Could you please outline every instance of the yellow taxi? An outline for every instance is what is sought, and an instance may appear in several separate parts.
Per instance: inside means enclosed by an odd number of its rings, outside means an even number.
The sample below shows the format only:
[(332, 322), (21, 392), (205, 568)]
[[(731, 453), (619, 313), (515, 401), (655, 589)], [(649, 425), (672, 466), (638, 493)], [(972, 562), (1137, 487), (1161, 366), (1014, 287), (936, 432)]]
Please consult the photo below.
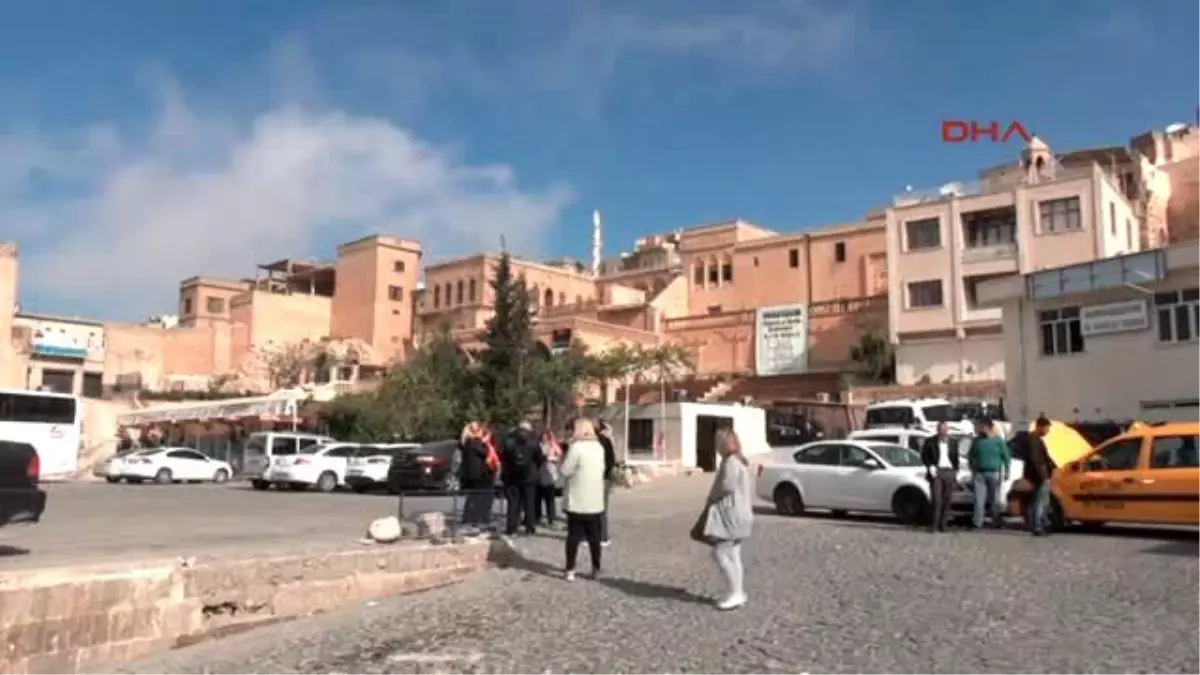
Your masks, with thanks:
[(1061, 464), (1051, 480), (1052, 516), (1056, 528), (1072, 522), (1090, 525), (1109, 523), (1137, 523), (1200, 526), (1200, 469), (1198, 465), (1198, 442), (1200, 438), (1200, 422), (1178, 422), (1156, 426), (1134, 425), (1124, 433), (1106, 441), (1076, 460)]

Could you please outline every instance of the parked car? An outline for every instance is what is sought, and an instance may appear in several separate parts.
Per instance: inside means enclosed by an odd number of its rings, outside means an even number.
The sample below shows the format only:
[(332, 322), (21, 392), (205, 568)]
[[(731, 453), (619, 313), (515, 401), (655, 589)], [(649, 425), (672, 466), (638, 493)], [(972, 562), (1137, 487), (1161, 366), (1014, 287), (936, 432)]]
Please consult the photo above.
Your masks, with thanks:
[(929, 518), (930, 490), (919, 453), (906, 446), (872, 441), (840, 440), (814, 442), (795, 448), (776, 451), (757, 469), (756, 490), (760, 498), (773, 502), (781, 515), (798, 516), (811, 509), (828, 510), (838, 515), (852, 512), (891, 513), (905, 523), (916, 524)]
[(349, 458), (344, 482), (356, 492), (364, 492), (387, 487), (390, 468), (394, 458), (406, 451), (418, 448), (418, 444), (403, 443), (405, 444), (379, 444), (361, 445), (356, 456)]
[(394, 493), (412, 490), (430, 490), (452, 492), (459, 490), (458, 465), (458, 440), (443, 440), (424, 444), (416, 448), (405, 451), (399, 454), (392, 460), (387, 478), (388, 489)]
[(317, 445), (305, 445), (292, 454), (278, 455), (273, 458), (271, 465), (262, 479), (265, 483), (279, 487), (286, 486), (294, 490), (305, 490), (314, 488), (321, 492), (332, 492), (340, 486), (346, 485), (346, 475), (350, 458), (354, 457), (359, 453), (360, 445), (335, 441)]
[(337, 442), (333, 438), (322, 435), (297, 432), (254, 432), (245, 440), (242, 475), (249, 480), (255, 489), (267, 489), (271, 484), (265, 477), (277, 458), (296, 454), (303, 449), (322, 444)]
[[(960, 465), (959, 484), (952, 497), (951, 510), (957, 512), (971, 512), (974, 507), (974, 487), (967, 463), (967, 457), (973, 435), (951, 432), (950, 436), (951, 442), (956, 443), (960, 454)], [(870, 441), (896, 444), (908, 447), (919, 453), (926, 439), (935, 435), (922, 429), (888, 428), (879, 428), (854, 431), (849, 436), (850, 440)], [(1021, 459), (1013, 457), (1007, 477), (1000, 485), (997, 498), (1002, 508), (1006, 510), (1013, 490), (1023, 476), (1024, 464)]]
[(894, 427), (920, 428), (933, 433), (939, 423), (945, 422), (954, 433), (969, 434), (974, 432), (974, 423), (963, 419), (960, 413), (946, 399), (936, 398), (925, 398), (921, 399), (897, 399), (870, 403), (865, 410), (865, 428)]
[(205, 482), (224, 483), (234, 474), (229, 463), (211, 458), (191, 448), (162, 447), (148, 450), (125, 459), (122, 477), (133, 483), (141, 483), (150, 479), (159, 484), (168, 484), (178, 482)]
[(43, 514), (47, 503), (47, 494), (38, 487), (40, 476), (40, 460), (37, 452), (33, 445), (24, 442), (0, 441), (0, 526), (20, 524), (32, 524), (38, 522)]
[(1060, 529), (1074, 523), (1097, 526), (1112, 522), (1192, 526), (1200, 526), (1200, 470), (1198, 460), (1200, 445), (1200, 422), (1190, 421), (1134, 428), (1105, 442), (1080, 459), (1065, 464), (1055, 472), (1051, 482), (1051, 526)]
[(93, 475), (104, 478), (110, 483), (116, 483), (129, 477), (127, 465), (128, 460), (154, 451), (158, 448), (138, 448), (119, 453), (96, 465), (93, 471)]

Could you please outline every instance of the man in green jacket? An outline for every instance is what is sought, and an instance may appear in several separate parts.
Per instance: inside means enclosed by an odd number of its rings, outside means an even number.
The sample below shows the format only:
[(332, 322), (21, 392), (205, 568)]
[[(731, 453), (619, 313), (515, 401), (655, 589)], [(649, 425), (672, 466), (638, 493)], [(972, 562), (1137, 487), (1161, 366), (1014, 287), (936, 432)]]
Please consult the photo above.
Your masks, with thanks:
[(998, 528), (1003, 526), (1000, 509), (999, 496), (999, 487), (1007, 478), (1010, 469), (1011, 459), (1007, 444), (997, 433), (994, 423), (988, 418), (979, 423), (980, 432), (972, 442), (968, 452), (968, 463), (972, 473), (974, 500), (973, 524), (975, 529), (982, 529), (984, 522), (984, 509), (986, 504), (993, 526)]

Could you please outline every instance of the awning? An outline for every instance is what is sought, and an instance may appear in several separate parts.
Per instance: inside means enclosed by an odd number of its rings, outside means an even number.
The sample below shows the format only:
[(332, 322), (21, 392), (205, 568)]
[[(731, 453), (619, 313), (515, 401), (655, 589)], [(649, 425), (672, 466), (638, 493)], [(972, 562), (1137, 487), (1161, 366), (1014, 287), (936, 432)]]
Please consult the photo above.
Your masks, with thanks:
[(289, 419), (297, 412), (300, 401), (299, 397), (258, 397), (209, 402), (177, 407), (149, 409), (118, 415), (118, 424), (122, 426), (136, 426), (161, 423), (193, 421), (201, 421), (246, 418), (274, 418)]

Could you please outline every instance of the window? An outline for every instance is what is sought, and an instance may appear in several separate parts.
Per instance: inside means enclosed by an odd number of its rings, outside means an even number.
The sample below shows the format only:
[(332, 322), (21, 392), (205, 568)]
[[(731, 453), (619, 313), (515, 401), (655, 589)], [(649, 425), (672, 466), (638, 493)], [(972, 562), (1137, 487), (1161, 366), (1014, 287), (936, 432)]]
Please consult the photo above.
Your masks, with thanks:
[(326, 451), (323, 456), (346, 458), (357, 456), (359, 449), (357, 446), (340, 446)]
[(926, 308), (939, 307), (943, 305), (942, 280), (929, 280), (927, 281), (913, 282), (908, 284), (909, 308)]
[(874, 442), (879, 442), (896, 444), (900, 443), (900, 437), (897, 435), (877, 435), (873, 434), (868, 436), (862, 436), (861, 438), (855, 437), (859, 440), (864, 440)]
[(76, 404), (74, 398), (45, 396), (34, 393), (25, 394), (19, 393), (0, 393), (0, 421), (23, 422), (68, 425), (74, 424), (76, 413)]
[(391, 301), (403, 301), (404, 297), (404, 290), (401, 286), (390, 285), (388, 288), (388, 296)]
[(183, 301), (183, 308), (182, 312), (184, 315), (188, 315), (192, 314), (193, 310), (193, 300), (190, 298), (185, 298)]
[(455, 302), (460, 305), (464, 303), (464, 282), (460, 279), (456, 284), (456, 295)]
[(794, 460), (800, 464), (812, 465), (835, 466), (840, 464), (840, 444), (821, 444), (808, 447), (795, 453)]
[(443, 288), (444, 297), (446, 306), (450, 308), (452, 301), (452, 287), (450, 283), (446, 283)]
[(1143, 444), (1143, 438), (1133, 438), (1114, 442), (1102, 448), (1086, 460), (1083, 467), (1085, 471), (1124, 471), (1136, 469)]
[(631, 453), (649, 453), (653, 452), (654, 444), (654, 431), (653, 420), (643, 419), (629, 419), (628, 424), (629, 436), (628, 443), (628, 447)]
[(705, 275), (704, 264), (699, 263), (694, 266), (694, 285), (699, 286), (704, 286)]
[(440, 286), (435, 286), (433, 289), (434, 292), (433, 297), (433, 305), (434, 309), (439, 308), (441, 299)]
[(965, 243), (966, 248), (977, 248), (1008, 245), (1016, 242), (1016, 213), (1014, 208), (1006, 207), (963, 214), (961, 218)]
[(394, 272), (401, 273), (405, 272), (406, 268), (404, 261), (394, 261), (393, 266)]
[(1081, 331), (1080, 312), (1078, 307), (1067, 307), (1059, 309), (1042, 311), (1038, 313), (1038, 319), (1041, 336), (1041, 348), (1043, 356), (1050, 356), (1080, 353), (1084, 351), (1084, 339)]
[(721, 313), (722, 309), (722, 305), (711, 305), (707, 307), (707, 312), (710, 314), (717, 314)]
[(1158, 341), (1165, 343), (1180, 343), (1196, 340), (1200, 331), (1200, 289), (1192, 288), (1183, 290), (1158, 293), (1154, 294), (1154, 302), (1158, 327)]
[(789, 267), (794, 268), (799, 268), (799, 253), (798, 249), (789, 249)]
[(1134, 242), (1134, 230), (1131, 219), (1127, 218), (1125, 222), (1126, 234), (1127, 251), (1131, 252), (1135, 249)]
[(727, 260), (722, 263), (721, 270), (722, 282), (729, 283), (733, 281), (733, 267), (732, 262)]
[(1179, 436), (1172, 436), (1158, 437), (1153, 439), (1150, 464), (1150, 469), (1181, 468), (1196, 468), (1198, 464), (1198, 454), (1197, 449), (1200, 442), (1200, 437), (1193, 435), (1183, 435)]
[(859, 467), (871, 456), (866, 451), (857, 446), (847, 445), (842, 445), (840, 455), (840, 463), (842, 466)]
[(757, 268), (758, 266), (759, 268), (759, 259), (756, 255), (754, 258), (753, 256), (753, 266)]
[(868, 428), (872, 426), (907, 426), (916, 421), (912, 406), (886, 406), (882, 407), (870, 408), (866, 411), (866, 424)]
[(1112, 236), (1117, 236), (1117, 228), (1116, 209), (1115, 202), (1109, 202), (1110, 232)]
[(719, 270), (715, 260), (708, 265), (708, 283), (711, 285), (717, 285), (719, 282)]
[(1068, 198), (1043, 201), (1039, 203), (1040, 227), (1042, 233), (1054, 233), (1078, 230), (1082, 228), (1080, 213), (1080, 200), (1078, 196)]
[(844, 242), (836, 242), (834, 248), (835, 262), (841, 263), (846, 261), (846, 246)]
[(550, 308), (554, 306), (554, 294), (552, 289), (547, 288), (544, 293), (544, 299), (543, 303), (546, 308)]
[(472, 303), (476, 302), (477, 288), (477, 283), (475, 279), (470, 279), (468, 283), (468, 301)]
[(297, 454), (299, 448), (296, 437), (277, 437), (273, 438), (271, 446), (271, 455), (292, 455)]
[(167, 456), (173, 458), (205, 462), (209, 459), (203, 454), (193, 450), (177, 450), (167, 453)]
[(225, 301), (223, 298), (213, 297), (206, 298), (206, 309), (209, 314), (220, 314), (225, 312)]
[(905, 222), (906, 246), (908, 251), (931, 249), (940, 247), (940, 221), (936, 218), (931, 218)]
[(319, 445), (322, 441), (318, 439), (314, 438), (301, 438), (298, 442), (298, 446), (299, 450), (303, 451), (312, 446)]

